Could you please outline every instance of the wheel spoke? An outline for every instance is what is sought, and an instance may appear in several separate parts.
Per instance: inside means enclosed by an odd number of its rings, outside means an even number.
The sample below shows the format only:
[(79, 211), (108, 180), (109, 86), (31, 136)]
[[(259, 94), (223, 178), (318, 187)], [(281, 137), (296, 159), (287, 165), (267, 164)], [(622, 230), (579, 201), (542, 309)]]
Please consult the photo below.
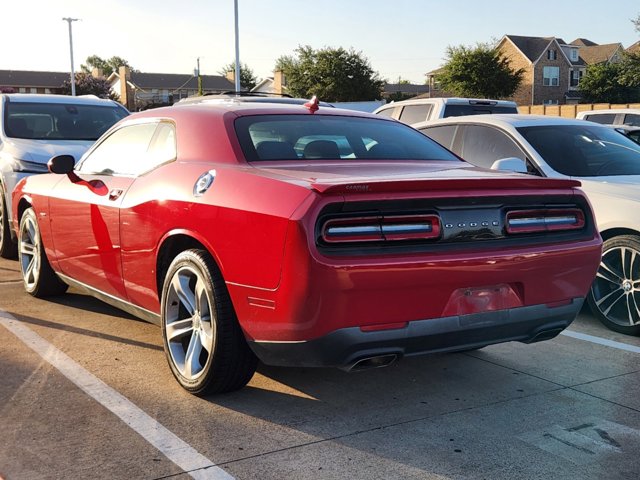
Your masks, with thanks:
[(174, 275), (172, 282), (172, 287), (178, 298), (192, 317), (196, 312), (196, 307), (194, 294), (189, 285), (190, 281), (190, 276), (181, 274)]
[(191, 334), (193, 331), (193, 323), (191, 318), (179, 320), (166, 324), (166, 336), (169, 341), (179, 340), (185, 336)]
[[(600, 264), (600, 268), (598, 270), (597, 276), (605, 279), (614, 283), (619, 283), (620, 285), (624, 279), (617, 273), (612, 270), (603, 260)], [(618, 279), (616, 281), (609, 279), (611, 278), (604, 277), (604, 272), (608, 272), (611, 275), (616, 279)]]
[[(604, 315), (608, 315), (611, 310), (616, 303), (625, 296), (625, 292), (622, 288), (618, 288), (605, 296), (596, 302), (596, 304), (600, 309)], [(609, 305), (606, 309), (601, 308), (601, 305), (612, 297), (615, 294), (619, 294)]]
[(21, 242), (20, 250), (23, 255), (27, 255), (31, 257), (35, 254), (35, 246), (29, 243)]
[(199, 359), (202, 348), (202, 343), (198, 332), (194, 332), (190, 340), (185, 357), (185, 362), (183, 375), (190, 379), (196, 376), (202, 369)]

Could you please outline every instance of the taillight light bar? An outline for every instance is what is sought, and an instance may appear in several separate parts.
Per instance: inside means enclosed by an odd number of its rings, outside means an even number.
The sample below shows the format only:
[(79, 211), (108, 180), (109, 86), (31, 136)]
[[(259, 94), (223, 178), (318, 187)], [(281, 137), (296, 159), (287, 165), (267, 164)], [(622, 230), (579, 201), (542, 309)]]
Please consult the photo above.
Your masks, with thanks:
[(585, 216), (581, 209), (576, 208), (574, 209), (551, 209), (523, 210), (511, 211), (507, 213), (506, 220), (506, 229), (508, 234), (533, 233), (551, 231), (556, 231), (575, 230), (582, 229), (585, 225)]
[(414, 240), (432, 240), (440, 237), (441, 231), (440, 218), (436, 215), (411, 215), (409, 216), (376, 216), (332, 219), (327, 221), (323, 226), (321, 235), (324, 242), (329, 243), (372, 242)]

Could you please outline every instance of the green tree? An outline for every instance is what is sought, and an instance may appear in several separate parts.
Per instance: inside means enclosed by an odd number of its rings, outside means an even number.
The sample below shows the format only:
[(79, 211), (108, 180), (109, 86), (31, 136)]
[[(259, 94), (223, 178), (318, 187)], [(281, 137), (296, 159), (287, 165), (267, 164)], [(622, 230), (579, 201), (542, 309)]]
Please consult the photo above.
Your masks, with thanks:
[(464, 46), (448, 46), (446, 52), (446, 62), (442, 69), (442, 73), (438, 74), (436, 79), (440, 82), (442, 90), (458, 96), (467, 97), (492, 98), (500, 99), (512, 96), (520, 85), (524, 74), (524, 69), (513, 70), (510, 65), (510, 61), (499, 52), (494, 44), (480, 43), (474, 47)]
[[(249, 91), (257, 85), (257, 79), (252, 70), (245, 64), (241, 62), (240, 65), (240, 83), (242, 90)], [(219, 75), (226, 76), (228, 72), (235, 72), (235, 61), (226, 65), (220, 70), (218, 72)]]
[(281, 70), (285, 76), (289, 93), (296, 97), (309, 98), (315, 94), (320, 100), (331, 102), (350, 101), (366, 101), (380, 98), (384, 82), (372, 68), (368, 60), (360, 52), (350, 49), (326, 47), (322, 49), (316, 50), (307, 45), (298, 47), (293, 55), (280, 57), (276, 63), (276, 70)]
[[(76, 91), (76, 95), (95, 95), (100, 98), (118, 100), (119, 98), (110, 88), (108, 81), (105, 77), (101, 77), (97, 78), (86, 72), (79, 72), (75, 74)], [(71, 95), (71, 84), (70, 80), (67, 80), (62, 83), (61, 90), (61, 94)]]
[(94, 68), (98, 68), (102, 70), (105, 77), (107, 77), (114, 72), (118, 72), (120, 66), (128, 66), (132, 71), (136, 71), (128, 62), (128, 61), (118, 56), (114, 56), (106, 60), (96, 55), (91, 55), (85, 60), (85, 64), (81, 64), (81, 71), (87, 73), (91, 73)]
[(619, 63), (603, 63), (589, 66), (579, 85), (580, 92), (584, 101), (588, 103), (632, 103), (640, 101), (640, 54), (625, 54)]
[(638, 14), (635, 19), (631, 19), (631, 21), (634, 25), (635, 30), (640, 34), (640, 14)]

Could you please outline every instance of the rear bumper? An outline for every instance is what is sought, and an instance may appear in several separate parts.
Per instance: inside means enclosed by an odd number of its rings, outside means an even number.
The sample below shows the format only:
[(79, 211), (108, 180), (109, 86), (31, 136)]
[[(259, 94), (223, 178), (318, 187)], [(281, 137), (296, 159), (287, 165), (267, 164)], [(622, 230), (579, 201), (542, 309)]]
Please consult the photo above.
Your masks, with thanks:
[(307, 341), (295, 342), (273, 342), (249, 341), (251, 348), (263, 363), (276, 366), (321, 367), (332, 367), (349, 368), (364, 359), (383, 355), (408, 356), (431, 353), (466, 350), (509, 341), (529, 343), (553, 338), (569, 325), (576, 317), (583, 303), (584, 298), (574, 298), (569, 304), (556, 307), (537, 305), (503, 310), (409, 322), (405, 328), (370, 332), (363, 332), (358, 326), (336, 330), (322, 337)]

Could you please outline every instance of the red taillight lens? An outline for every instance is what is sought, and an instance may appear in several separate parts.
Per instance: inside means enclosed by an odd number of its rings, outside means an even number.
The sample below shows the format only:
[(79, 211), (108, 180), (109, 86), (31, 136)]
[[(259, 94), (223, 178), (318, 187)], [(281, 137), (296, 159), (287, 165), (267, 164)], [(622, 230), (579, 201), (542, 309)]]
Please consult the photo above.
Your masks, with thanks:
[(585, 219), (583, 210), (577, 209), (561, 209), (512, 211), (507, 213), (506, 222), (507, 233), (511, 234), (530, 233), (553, 231), (575, 230), (582, 229), (585, 225)]
[(440, 221), (437, 215), (415, 215), (411, 216), (389, 216), (346, 218), (327, 220), (322, 229), (322, 239), (328, 243), (369, 242), (415, 240), (425, 240), (439, 238), (441, 232)]

